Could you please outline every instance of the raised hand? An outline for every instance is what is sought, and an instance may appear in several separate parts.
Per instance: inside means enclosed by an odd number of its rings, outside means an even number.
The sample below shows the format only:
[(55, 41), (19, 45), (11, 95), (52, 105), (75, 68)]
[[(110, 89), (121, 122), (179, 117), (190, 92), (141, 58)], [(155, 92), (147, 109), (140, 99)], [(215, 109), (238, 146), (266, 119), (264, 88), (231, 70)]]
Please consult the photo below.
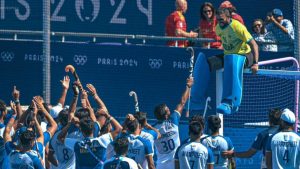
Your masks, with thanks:
[(73, 90), (74, 95), (77, 96), (79, 95), (79, 88), (78, 83), (76, 80), (73, 84), (72, 88)]
[(10, 106), (13, 111), (13, 115), (16, 115), (17, 113), (16, 106), (14, 102), (12, 101), (10, 101)]
[(43, 97), (38, 96), (34, 96), (33, 99), (33, 100), (35, 104), (38, 109), (43, 109), (44, 107), (43, 102), (44, 102), (42, 98)]
[(16, 86), (14, 86), (12, 94), (12, 96), (14, 99), (15, 100), (19, 100), (20, 96), (20, 91), (16, 89)]
[(69, 88), (70, 80), (69, 76), (64, 76), (64, 79), (60, 81), (64, 89), (68, 89)]
[(97, 95), (97, 92), (95, 87), (91, 84), (87, 84), (86, 86), (88, 89), (90, 94), (93, 96)]

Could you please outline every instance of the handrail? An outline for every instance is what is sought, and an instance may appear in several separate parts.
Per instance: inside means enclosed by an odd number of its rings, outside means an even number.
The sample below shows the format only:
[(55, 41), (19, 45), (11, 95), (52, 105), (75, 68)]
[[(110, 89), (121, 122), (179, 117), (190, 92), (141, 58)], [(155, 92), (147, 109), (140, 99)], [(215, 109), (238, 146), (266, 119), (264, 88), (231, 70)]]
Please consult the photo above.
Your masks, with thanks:
[[(71, 32), (57, 32), (53, 31), (49, 34), (54, 37), (62, 37), (62, 40), (64, 43), (65, 37), (80, 37), (93, 38), (94, 43), (95, 42), (97, 37), (98, 38), (110, 38), (121, 39), (125, 39), (125, 42), (127, 42), (127, 39), (134, 39), (143, 40), (145, 43), (145, 40), (153, 40), (172, 41), (183, 41), (188, 40), (186, 41), (200, 42), (204, 42), (208, 43), (212, 42), (216, 42), (216, 40), (211, 38), (195, 38), (177, 37), (161, 36), (147, 35), (143, 35), (123, 34), (119, 34), (99, 33), (91, 33)], [(0, 35), (3, 34), (10, 34), (14, 35), (14, 40), (18, 40), (17, 36), (20, 35), (26, 35), (41, 36), (43, 35), (43, 31), (28, 30), (16, 30), (4, 29), (0, 29)], [(285, 42), (281, 43), (268, 41), (269, 42), (257, 41), (258, 44), (263, 44), (270, 45), (274, 44), (275, 45), (293, 45), (293, 43), (291, 42)]]

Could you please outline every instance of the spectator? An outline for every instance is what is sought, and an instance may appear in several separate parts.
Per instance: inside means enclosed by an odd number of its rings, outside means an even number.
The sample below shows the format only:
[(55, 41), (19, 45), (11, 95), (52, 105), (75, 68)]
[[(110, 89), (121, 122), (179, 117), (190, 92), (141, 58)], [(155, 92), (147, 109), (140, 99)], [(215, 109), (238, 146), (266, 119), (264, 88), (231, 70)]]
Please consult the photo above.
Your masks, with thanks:
[(189, 124), (189, 129), (190, 141), (184, 144), (183, 144), (177, 149), (175, 157), (175, 169), (193, 169), (197, 168), (203, 169), (207, 168), (208, 169), (213, 169), (214, 167), (214, 159), (213, 154), (210, 148), (205, 147), (204, 145), (200, 143), (200, 139), (202, 134), (202, 130), (203, 130), (202, 126), (198, 121), (194, 121), (190, 123)]
[(231, 139), (228, 137), (224, 137), (220, 135), (219, 134), (219, 130), (221, 127), (221, 119), (216, 115), (212, 115), (208, 117), (208, 127), (210, 134), (210, 135), (205, 137), (201, 139), (202, 144), (210, 148), (213, 152), (215, 164), (214, 162), (214, 168), (216, 169), (220, 169), (235, 168), (235, 162), (233, 158), (229, 157), (230, 158), (224, 157), (222, 156), (222, 152), (225, 151), (232, 151), (234, 148)]
[(262, 160), (261, 163), (261, 169), (267, 169), (265, 157), (266, 145), (269, 137), (275, 133), (277, 133), (279, 129), (280, 117), (282, 113), (283, 112), (279, 109), (271, 109), (269, 112), (269, 125), (268, 129), (266, 129), (260, 132), (256, 137), (250, 149), (246, 151), (242, 152), (226, 151), (224, 151), (222, 155), (231, 157), (232, 156), (240, 158), (249, 158), (256, 154), (259, 150), (261, 150), (263, 154)]
[(260, 50), (265, 51), (270, 51), (277, 52), (277, 45), (275, 44), (263, 44), (263, 42), (271, 42), (275, 43), (276, 40), (272, 32), (267, 32), (263, 21), (260, 19), (255, 19), (252, 26), (252, 30), (254, 33), (252, 35), (255, 41), (258, 43), (262, 42), (262, 44), (259, 44), (259, 46)]
[[(176, 10), (167, 17), (166, 22), (165, 29), (166, 27), (166, 36), (178, 37), (182, 37), (195, 38), (198, 36), (198, 33), (192, 32), (194, 31), (186, 32), (186, 23), (185, 18), (183, 14), (187, 11), (187, 1), (185, 0), (176, 0), (175, 4), (176, 8)], [(187, 47), (187, 41), (170, 41), (166, 44), (169, 46)]]
[(205, 38), (210, 38), (220, 41), (218, 42), (204, 43), (203, 42), (203, 47), (208, 48), (209, 44), (211, 48), (219, 48), (221, 47), (220, 36), (219, 38), (216, 34), (216, 28), (217, 22), (215, 14), (215, 9), (211, 3), (207, 2), (206, 2), (201, 6), (200, 10), (200, 14), (201, 18), (199, 25), (200, 30), (199, 31), (199, 36)]
[(155, 117), (159, 121), (153, 126), (157, 129), (158, 129), (162, 137), (158, 139), (154, 142), (156, 148), (157, 160), (156, 164), (157, 164), (156, 168), (158, 169), (175, 168), (174, 158), (176, 151), (180, 144), (179, 133), (179, 121), (185, 104), (188, 99), (189, 93), (190, 93), (190, 89), (193, 84), (193, 78), (187, 78), (186, 88), (180, 100), (180, 102), (177, 106), (173, 113), (172, 114), (166, 104), (161, 104), (155, 107), (154, 112)]
[(266, 28), (268, 32), (272, 32), (275, 37), (276, 41), (279, 43), (278, 46), (278, 51), (293, 51), (294, 30), (294, 29), (291, 21), (287, 19), (284, 19), (282, 11), (279, 9), (273, 9), (272, 14), (267, 16), (266, 22), (268, 23), (266, 27)]
[(127, 158), (126, 156), (128, 152), (129, 144), (129, 140), (125, 137), (118, 137), (114, 142), (114, 151), (116, 152), (116, 156), (115, 156), (110, 159), (106, 160), (104, 164), (103, 165), (102, 169), (120, 169), (118, 168), (127, 169), (138, 169), (138, 166), (136, 162), (130, 158)]
[(293, 131), (296, 120), (294, 113), (288, 109), (284, 109), (282, 115), (281, 113), (281, 118), (280, 127), (281, 131), (269, 138), (267, 145), (266, 152), (266, 158), (267, 168), (269, 169), (273, 168), (275, 169), (279, 168), (290, 169), (295, 169), (300, 167), (300, 138), (298, 134)]
[(227, 8), (230, 12), (233, 20), (234, 19), (238, 21), (244, 25), (244, 22), (242, 17), (238, 14), (235, 5), (234, 7), (230, 1), (223, 1), (225, 2), (221, 3), (220, 8)]

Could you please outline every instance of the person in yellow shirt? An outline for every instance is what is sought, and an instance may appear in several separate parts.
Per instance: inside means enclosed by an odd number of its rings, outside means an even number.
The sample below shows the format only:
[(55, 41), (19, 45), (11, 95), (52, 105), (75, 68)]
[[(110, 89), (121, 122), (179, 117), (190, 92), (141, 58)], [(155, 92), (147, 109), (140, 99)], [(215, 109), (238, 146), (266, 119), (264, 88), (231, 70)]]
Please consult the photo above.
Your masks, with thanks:
[(194, 71), (194, 76), (195, 82), (191, 92), (191, 110), (204, 110), (205, 103), (205, 99), (210, 77), (210, 72), (223, 68), (224, 68), (223, 77), (223, 90), (221, 104), (217, 108), (217, 112), (223, 114), (230, 114), (237, 111), (241, 103), (242, 95), (243, 69), (248, 67), (250, 67), (254, 75), (258, 70), (258, 58), (259, 60), (258, 46), (245, 26), (238, 21), (231, 18), (230, 10), (223, 8), (219, 8), (216, 13), (218, 22), (216, 29), (216, 34), (221, 37), (222, 45), (224, 49), (224, 54), (213, 56), (207, 58), (200, 53), (197, 59)]

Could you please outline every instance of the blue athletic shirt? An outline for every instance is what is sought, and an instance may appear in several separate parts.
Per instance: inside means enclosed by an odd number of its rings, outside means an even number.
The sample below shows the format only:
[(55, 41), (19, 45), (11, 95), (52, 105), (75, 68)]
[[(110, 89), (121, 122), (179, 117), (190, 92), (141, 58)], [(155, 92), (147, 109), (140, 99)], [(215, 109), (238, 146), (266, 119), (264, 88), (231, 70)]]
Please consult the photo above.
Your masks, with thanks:
[(284, 132), (279, 132), (270, 137), (267, 144), (266, 152), (272, 152), (272, 165), (274, 169), (276, 168), (285, 169), (295, 169), (300, 167), (300, 136), (295, 133), (295, 132), (291, 131), (288, 131)]
[(214, 164), (214, 157), (213, 153), (211, 149), (206, 147), (202, 144), (198, 142), (194, 142), (186, 141), (186, 143), (181, 145), (177, 150), (176, 152), (175, 159), (180, 161), (179, 162), (180, 168), (185, 169), (205, 169), (208, 163), (209, 164)]
[(155, 125), (153, 126), (157, 129), (158, 129), (161, 135), (161, 138), (154, 140), (154, 144), (156, 148), (157, 160), (157, 166), (161, 166), (159, 165), (162, 164), (170, 162), (173, 164), (176, 151), (180, 144), (179, 133), (178, 124), (179, 126), (180, 117), (180, 113), (176, 111), (175, 111), (171, 114), (170, 119), (159, 122)]
[(213, 152), (214, 158), (214, 168), (217, 169), (227, 169), (229, 165), (229, 163), (228, 158), (224, 158), (222, 155), (222, 152), (225, 151), (233, 150), (234, 148), (231, 139), (228, 137), (224, 137), (220, 135), (216, 136), (208, 136), (204, 137), (201, 141), (203, 145), (210, 148)]

